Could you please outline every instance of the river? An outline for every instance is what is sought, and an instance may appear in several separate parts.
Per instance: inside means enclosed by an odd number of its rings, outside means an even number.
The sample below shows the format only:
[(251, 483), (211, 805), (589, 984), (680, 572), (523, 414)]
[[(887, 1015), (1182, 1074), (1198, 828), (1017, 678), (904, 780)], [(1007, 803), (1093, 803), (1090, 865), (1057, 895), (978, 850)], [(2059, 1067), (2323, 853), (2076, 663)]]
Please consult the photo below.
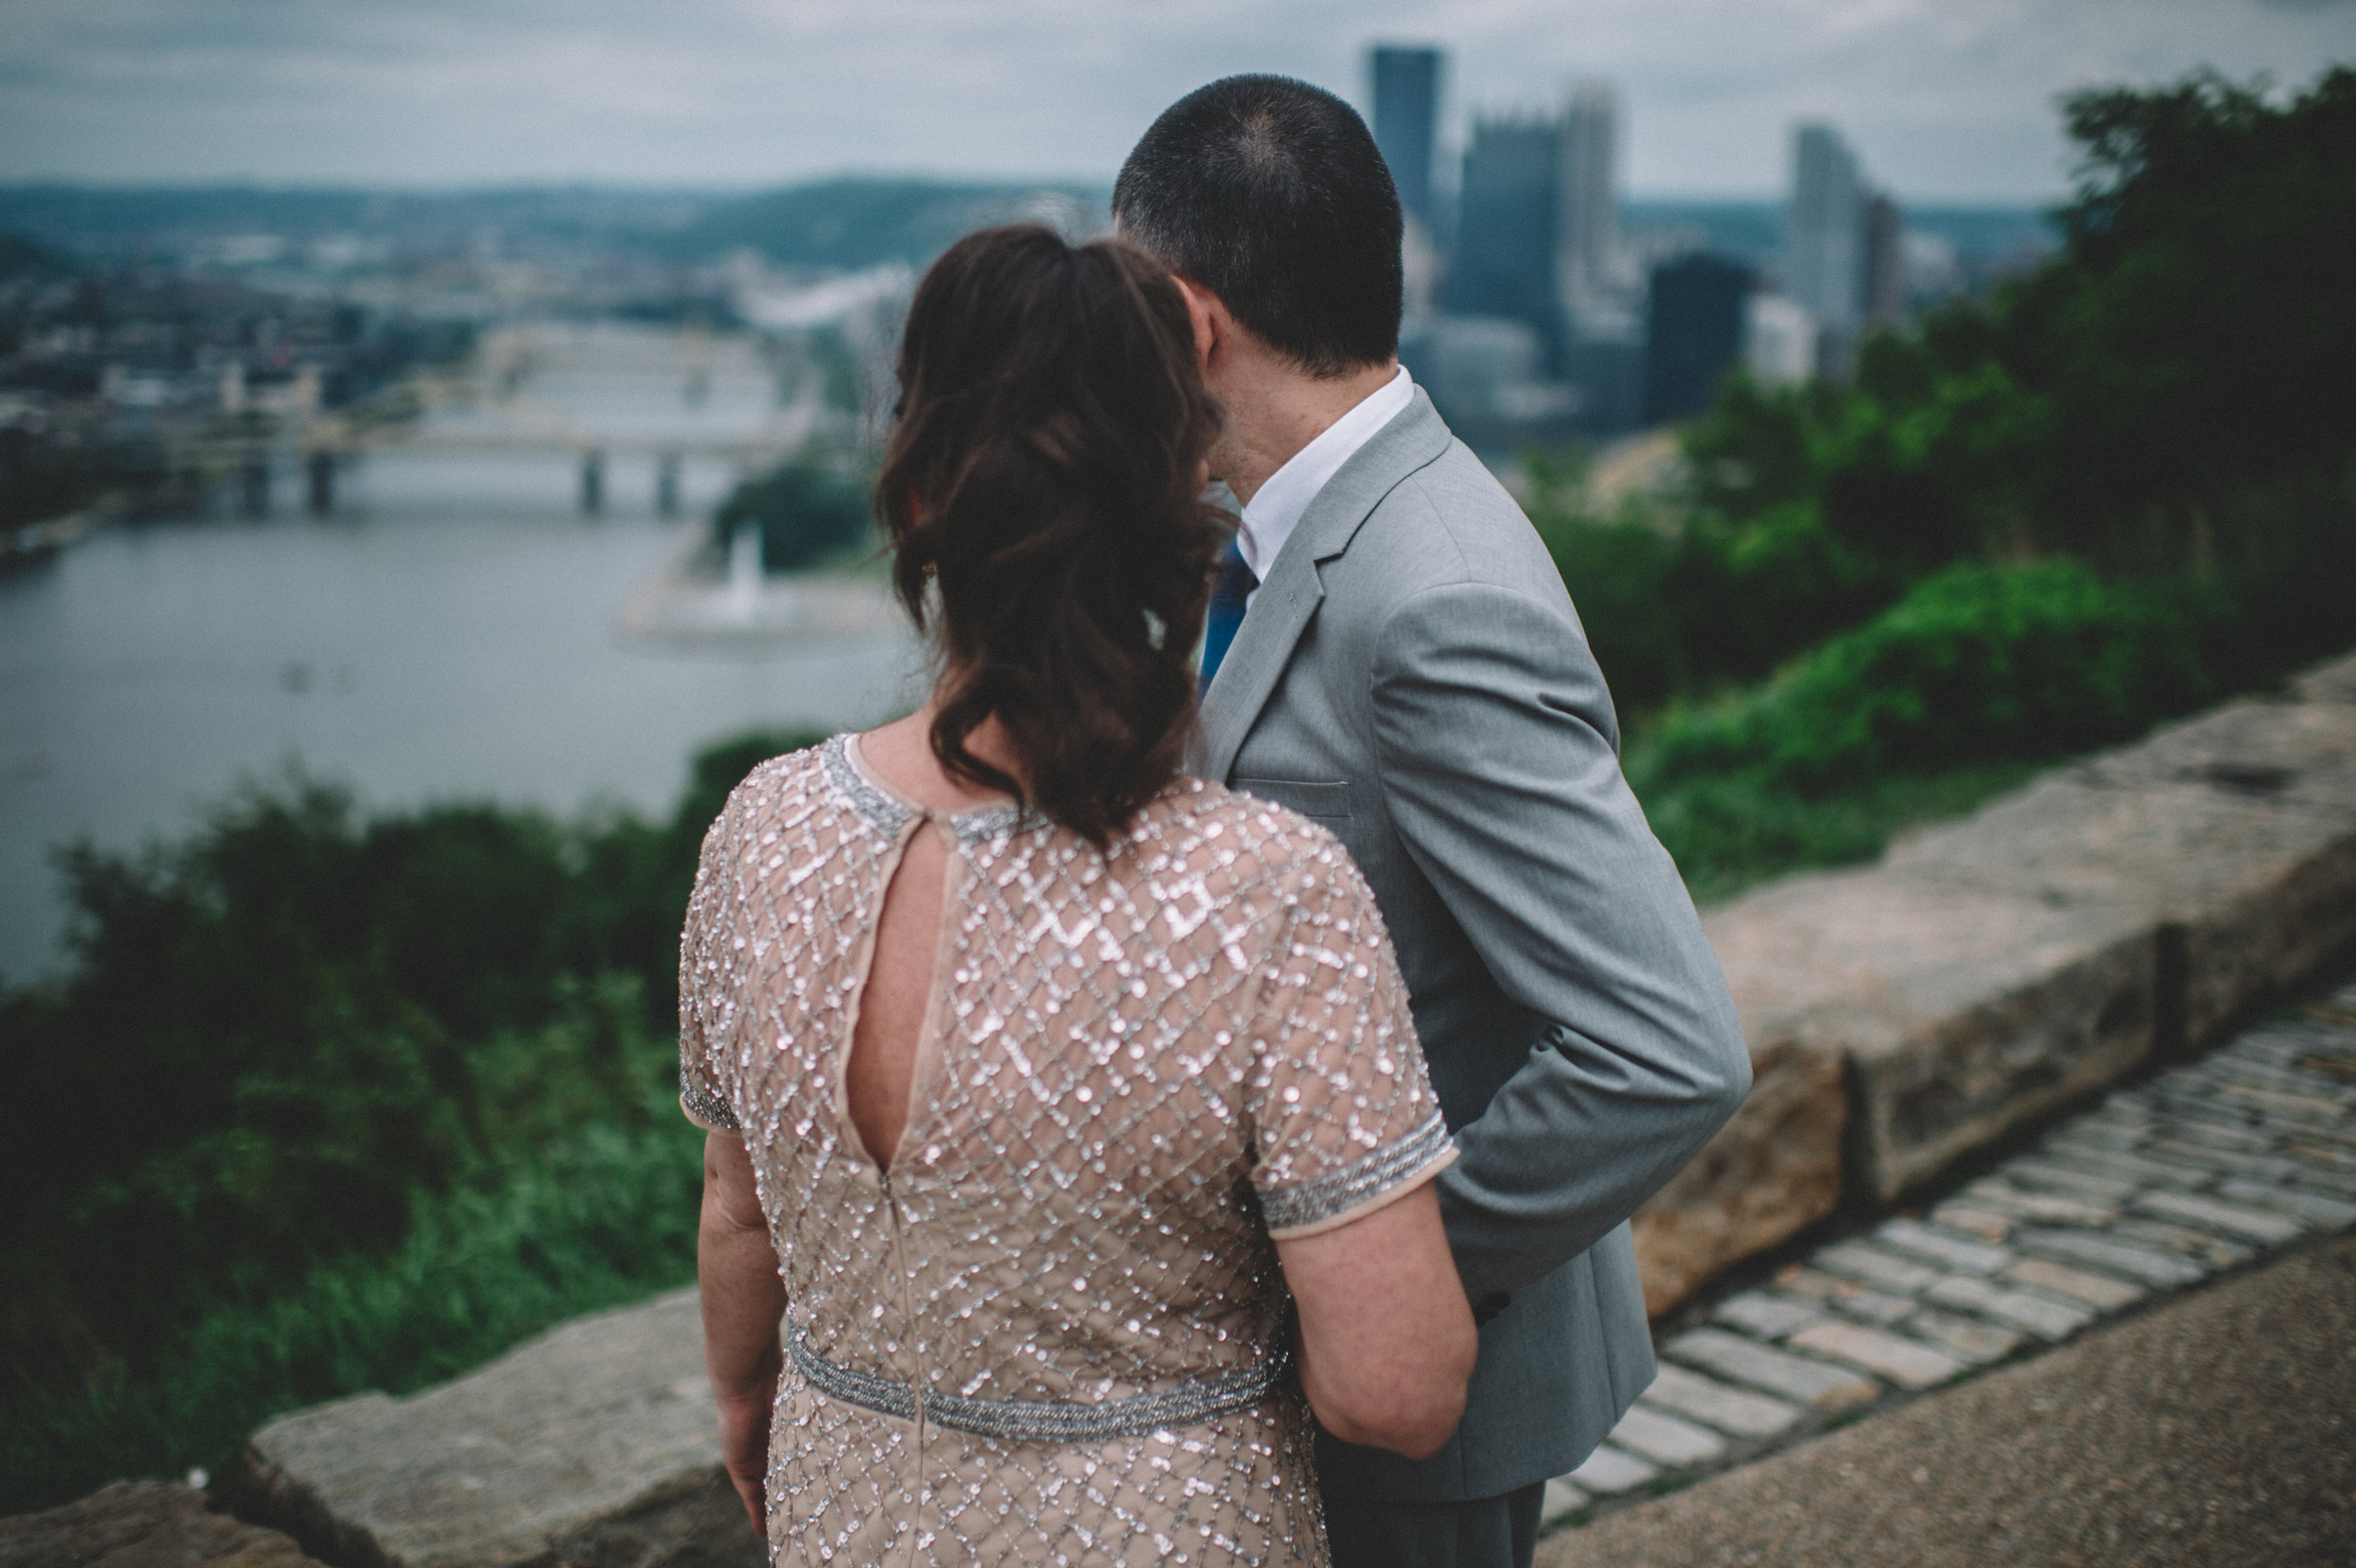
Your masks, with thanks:
[[(569, 813), (605, 806), (667, 813), (695, 747), (756, 726), (832, 728), (870, 723), (909, 705), (922, 663), (911, 635), (888, 624), (812, 637), (658, 645), (622, 634), (622, 608), (662, 575), (735, 478), (724, 460), (689, 460), (681, 475), (681, 516), (657, 517), (653, 461), (616, 457), (606, 477), (607, 507), (595, 520), (581, 515), (571, 456), (393, 450), (368, 455), (345, 476), (333, 517), (302, 516), (290, 476), (280, 476), (278, 514), (261, 521), (215, 517), (102, 528), (43, 567), (0, 579), (0, 976), (18, 981), (57, 966), (64, 914), (50, 847), (79, 837), (117, 850), (185, 832), (246, 782), (282, 778), (289, 767), (351, 786), (368, 808), (481, 797)], [(600, 428), (727, 433), (774, 412), (776, 390), (750, 354), (694, 342), (701, 384), (691, 406), (663, 350), (687, 341), (644, 329), (602, 328), (564, 337), (530, 388), (536, 402)]]

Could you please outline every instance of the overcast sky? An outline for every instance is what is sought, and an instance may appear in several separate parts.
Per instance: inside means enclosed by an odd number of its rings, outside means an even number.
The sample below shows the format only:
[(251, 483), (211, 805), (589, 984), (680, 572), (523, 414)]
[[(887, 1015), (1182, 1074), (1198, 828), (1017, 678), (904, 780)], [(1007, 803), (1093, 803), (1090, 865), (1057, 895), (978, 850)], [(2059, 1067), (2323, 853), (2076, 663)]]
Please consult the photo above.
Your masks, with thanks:
[(0, 178), (450, 185), (551, 179), (744, 186), (854, 170), (1106, 179), (1156, 110), (1191, 87), (1230, 72), (1270, 69), (1319, 82), (1365, 105), (1364, 48), (1372, 41), (1433, 41), (1449, 51), (1447, 113), (1455, 137), (1472, 110), (1547, 106), (1579, 74), (1616, 79), (1628, 100), (1627, 178), (1638, 194), (1772, 194), (1784, 185), (1791, 122), (1820, 116), (1844, 127), (1874, 178), (1912, 201), (2045, 199), (2066, 188), (2068, 166), (2053, 101), (2074, 85), (2166, 80), (2200, 64), (2303, 85), (2330, 61), (2356, 59), (2355, 0), (0, 0)]

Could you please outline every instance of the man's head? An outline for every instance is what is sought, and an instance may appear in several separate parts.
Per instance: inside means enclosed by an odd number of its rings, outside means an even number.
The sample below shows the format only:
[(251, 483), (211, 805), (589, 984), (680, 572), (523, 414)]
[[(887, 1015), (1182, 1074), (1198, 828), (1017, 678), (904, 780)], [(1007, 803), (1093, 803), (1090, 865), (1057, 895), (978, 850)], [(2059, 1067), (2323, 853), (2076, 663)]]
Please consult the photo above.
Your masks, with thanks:
[(1387, 364), (1396, 355), (1401, 307), (1401, 211), (1391, 177), (1364, 122), (1349, 106), (1319, 88), (1274, 75), (1239, 75), (1212, 83), (1177, 101), (1156, 120), (1128, 157), (1114, 187), (1113, 214), (1123, 237), (1150, 251), (1179, 276), (1217, 296), (1238, 324), (1315, 376), (1332, 377)]

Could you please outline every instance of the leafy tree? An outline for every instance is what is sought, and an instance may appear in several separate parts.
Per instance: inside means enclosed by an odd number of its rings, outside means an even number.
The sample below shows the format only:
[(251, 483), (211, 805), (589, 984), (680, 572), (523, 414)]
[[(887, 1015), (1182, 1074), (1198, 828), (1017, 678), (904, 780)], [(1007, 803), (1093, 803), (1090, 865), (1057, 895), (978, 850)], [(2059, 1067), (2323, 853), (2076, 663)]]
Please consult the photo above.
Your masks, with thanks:
[(762, 569), (770, 573), (798, 569), (855, 547), (870, 537), (870, 510), (865, 487), (817, 464), (796, 459), (762, 477), (740, 484), (720, 508), (714, 519), (715, 535), (725, 544), (742, 528), (760, 530)]

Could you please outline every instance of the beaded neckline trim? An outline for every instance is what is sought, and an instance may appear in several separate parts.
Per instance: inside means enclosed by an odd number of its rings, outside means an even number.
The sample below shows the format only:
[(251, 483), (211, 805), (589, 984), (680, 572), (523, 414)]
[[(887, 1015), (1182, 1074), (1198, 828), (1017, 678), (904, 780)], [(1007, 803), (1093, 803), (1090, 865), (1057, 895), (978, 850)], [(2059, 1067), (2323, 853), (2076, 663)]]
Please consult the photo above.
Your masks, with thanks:
[[(930, 1392), (921, 1397), (922, 1417), (941, 1427), (983, 1437), (1020, 1442), (1088, 1442), (1139, 1435), (1189, 1425), (1259, 1403), (1275, 1387), (1288, 1366), (1289, 1351), (1281, 1346), (1259, 1364), (1195, 1380), (1171, 1389), (1100, 1403), (986, 1399)], [(789, 1358), (810, 1384), (832, 1398), (897, 1419), (916, 1420), (920, 1412), (917, 1392), (909, 1383), (836, 1365), (810, 1348), (797, 1329), (789, 1341)]]
[[(821, 750), (822, 763), (828, 780), (870, 825), (887, 838), (896, 837), (911, 819), (926, 814), (881, 787), (862, 770), (851, 754), (852, 736), (846, 733), (831, 738)], [(943, 817), (961, 845), (982, 842), (1046, 825), (1047, 818), (1028, 808), (1011, 805), (981, 808)]]

